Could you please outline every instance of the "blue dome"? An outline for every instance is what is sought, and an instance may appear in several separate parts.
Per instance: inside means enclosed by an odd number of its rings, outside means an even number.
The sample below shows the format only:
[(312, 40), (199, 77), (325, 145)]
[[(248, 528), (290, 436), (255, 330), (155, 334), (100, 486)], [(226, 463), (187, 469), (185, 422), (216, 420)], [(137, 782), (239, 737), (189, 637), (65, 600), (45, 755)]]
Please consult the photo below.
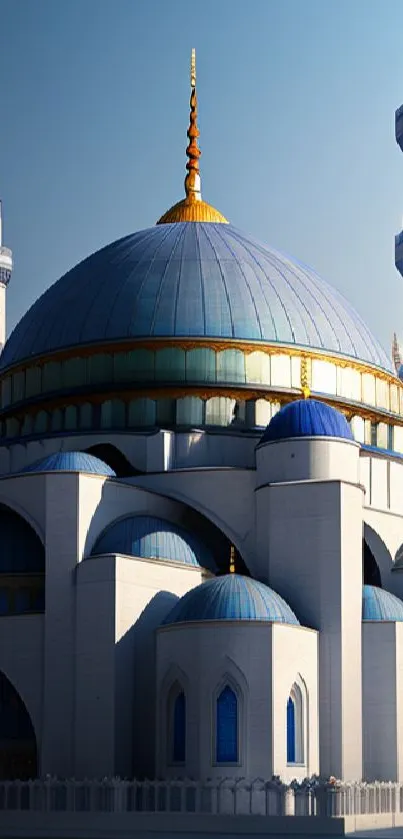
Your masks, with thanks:
[(398, 622), (403, 621), (403, 602), (397, 597), (389, 592), (374, 586), (368, 585), (363, 585), (362, 616), (363, 621), (391, 621)]
[(190, 337), (231, 339), (270, 342), (314, 348), (353, 357), (391, 371), (391, 363), (360, 317), (344, 298), (310, 269), (244, 235), (231, 225), (195, 222), (158, 225), (118, 240), (92, 255), (71, 270), (40, 297), (17, 325), (6, 344), (0, 364), (3, 369), (19, 361), (64, 348), (101, 342), (153, 337)]
[(300, 624), (295, 615), (288, 605), (279, 595), (264, 584), (253, 579), (236, 574), (230, 574), (208, 580), (190, 591), (179, 600), (165, 619), (164, 624), (187, 622), (228, 620), (235, 621), (254, 621), (277, 622), (291, 624)]
[(321, 436), (347, 439), (352, 440), (353, 436), (349, 425), (343, 414), (325, 403), (312, 399), (304, 399), (289, 403), (273, 416), (266, 429), (261, 439), (260, 444), (297, 437), (306, 437)]
[(73, 451), (62, 451), (50, 455), (24, 468), (23, 472), (44, 472), (59, 471), (82, 472), (107, 477), (116, 477), (116, 474), (108, 465), (98, 458), (85, 452)]
[(92, 551), (92, 555), (106, 553), (120, 553), (125, 555), (171, 561), (193, 566), (202, 566), (215, 571), (216, 567), (211, 552), (197, 538), (180, 527), (168, 521), (152, 516), (129, 516), (112, 523), (100, 536), (97, 540)]

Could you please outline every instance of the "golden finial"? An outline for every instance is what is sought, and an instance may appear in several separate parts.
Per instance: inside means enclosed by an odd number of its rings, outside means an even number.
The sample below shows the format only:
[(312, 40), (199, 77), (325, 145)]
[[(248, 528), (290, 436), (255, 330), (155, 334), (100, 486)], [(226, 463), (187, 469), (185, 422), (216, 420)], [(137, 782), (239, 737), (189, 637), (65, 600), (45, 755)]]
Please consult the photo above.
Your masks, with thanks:
[(230, 573), (235, 573), (235, 552), (234, 547), (235, 546), (231, 545), (230, 550), (230, 564), (229, 569)]
[(301, 357), (301, 364), (300, 381), (303, 398), (306, 399), (309, 397), (311, 392), (310, 387), (310, 378), (309, 373), (308, 360), (306, 356)]
[(191, 202), (201, 200), (201, 187), (199, 167), (199, 160), (201, 153), (198, 144), (199, 131), (197, 125), (197, 105), (196, 82), (196, 58), (195, 49), (192, 48), (190, 77), (191, 85), (190, 108), (190, 122), (187, 134), (189, 141), (186, 151), (188, 161), (186, 165), (187, 173), (185, 180), (185, 186), (186, 198)]
[(185, 180), (185, 198), (174, 205), (160, 218), (157, 224), (184, 222), (195, 222), (228, 223), (226, 218), (213, 207), (202, 200), (199, 161), (201, 154), (198, 144), (199, 131), (197, 124), (196, 66), (196, 51), (192, 48), (190, 67), (190, 83), (191, 87), (190, 106), (190, 120), (187, 135), (189, 141), (186, 150), (188, 160), (186, 166), (187, 172)]

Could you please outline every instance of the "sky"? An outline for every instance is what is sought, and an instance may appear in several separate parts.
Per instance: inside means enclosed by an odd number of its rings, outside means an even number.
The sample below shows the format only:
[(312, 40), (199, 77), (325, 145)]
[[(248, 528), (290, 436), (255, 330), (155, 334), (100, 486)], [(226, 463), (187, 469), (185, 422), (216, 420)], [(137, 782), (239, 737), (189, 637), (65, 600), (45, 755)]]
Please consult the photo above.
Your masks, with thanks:
[(394, 329), (403, 340), (403, 280), (394, 267), (394, 236), (403, 225), (403, 156), (394, 139), (394, 112), (403, 102), (403, 3), (398, 0), (199, 0), (195, 3), (173, 0), (0, 0), (0, 195), (3, 200), (4, 244), (14, 249), (15, 270), (7, 294), (8, 333), (37, 297), (77, 262), (104, 245), (131, 232), (153, 225), (164, 211), (183, 196), (191, 47), (196, 47), (203, 198), (218, 208), (235, 226), (314, 268), (350, 300), (388, 351)]

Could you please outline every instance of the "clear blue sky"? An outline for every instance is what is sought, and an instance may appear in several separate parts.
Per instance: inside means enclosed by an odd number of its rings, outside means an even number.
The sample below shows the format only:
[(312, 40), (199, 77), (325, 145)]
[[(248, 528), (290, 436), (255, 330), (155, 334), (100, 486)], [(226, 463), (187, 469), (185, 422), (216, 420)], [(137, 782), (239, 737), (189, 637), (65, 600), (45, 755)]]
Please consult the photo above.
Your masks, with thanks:
[(182, 197), (189, 93), (188, 68), (191, 46), (197, 49), (203, 197), (223, 212), (233, 224), (309, 264), (350, 299), (388, 350), (394, 328), (403, 336), (403, 281), (394, 269), (394, 235), (401, 226), (403, 213), (403, 157), (394, 141), (394, 111), (403, 101), (403, 0), (200, 0), (196, 3), (171, 0), (0, 0), (0, 189), (5, 211), (5, 243), (14, 249), (15, 272), (8, 294), (8, 325), (9, 331), (36, 297), (78, 261), (101, 246), (132, 231), (152, 225), (162, 212)]

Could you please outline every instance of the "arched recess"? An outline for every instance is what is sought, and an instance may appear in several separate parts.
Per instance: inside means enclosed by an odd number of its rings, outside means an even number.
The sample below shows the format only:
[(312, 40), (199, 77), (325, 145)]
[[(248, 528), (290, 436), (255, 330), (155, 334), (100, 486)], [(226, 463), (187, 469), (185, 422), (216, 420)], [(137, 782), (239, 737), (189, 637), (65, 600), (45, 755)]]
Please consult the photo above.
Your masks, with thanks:
[[(218, 681), (212, 695), (212, 764), (216, 766), (225, 765), (237, 765), (246, 764), (246, 750), (247, 742), (246, 721), (247, 683), (242, 672), (229, 658), (229, 668)], [(239, 672), (240, 678), (236, 678)]]
[(308, 735), (307, 714), (307, 704), (306, 687), (304, 682), (299, 675), (291, 687), (289, 695), (287, 699), (286, 714), (286, 742), (287, 764), (293, 764), (302, 765), (306, 763), (307, 751), (308, 747), (307, 740)]
[(362, 554), (363, 568), (363, 583), (366, 584), (381, 587), (388, 578), (389, 573), (392, 569), (393, 565), (391, 554), (380, 536), (370, 525), (364, 522), (363, 531), (363, 550)]
[(22, 699), (6, 676), (0, 670), (0, 780), (26, 780), (38, 777), (38, 761), (37, 746), (34, 728), (30, 716)]
[(0, 504), (0, 616), (17, 615), (43, 612), (45, 608), (45, 550), (40, 538), (31, 525), (20, 514), (3, 504)]
[(142, 473), (134, 467), (132, 465), (122, 452), (115, 446), (109, 443), (100, 443), (85, 449), (85, 452), (97, 457), (112, 468), (118, 478), (132, 477)]
[(166, 719), (166, 725), (167, 765), (174, 765), (183, 764), (186, 762), (187, 740), (187, 697), (185, 689), (180, 681), (175, 680), (170, 689), (167, 696)]

